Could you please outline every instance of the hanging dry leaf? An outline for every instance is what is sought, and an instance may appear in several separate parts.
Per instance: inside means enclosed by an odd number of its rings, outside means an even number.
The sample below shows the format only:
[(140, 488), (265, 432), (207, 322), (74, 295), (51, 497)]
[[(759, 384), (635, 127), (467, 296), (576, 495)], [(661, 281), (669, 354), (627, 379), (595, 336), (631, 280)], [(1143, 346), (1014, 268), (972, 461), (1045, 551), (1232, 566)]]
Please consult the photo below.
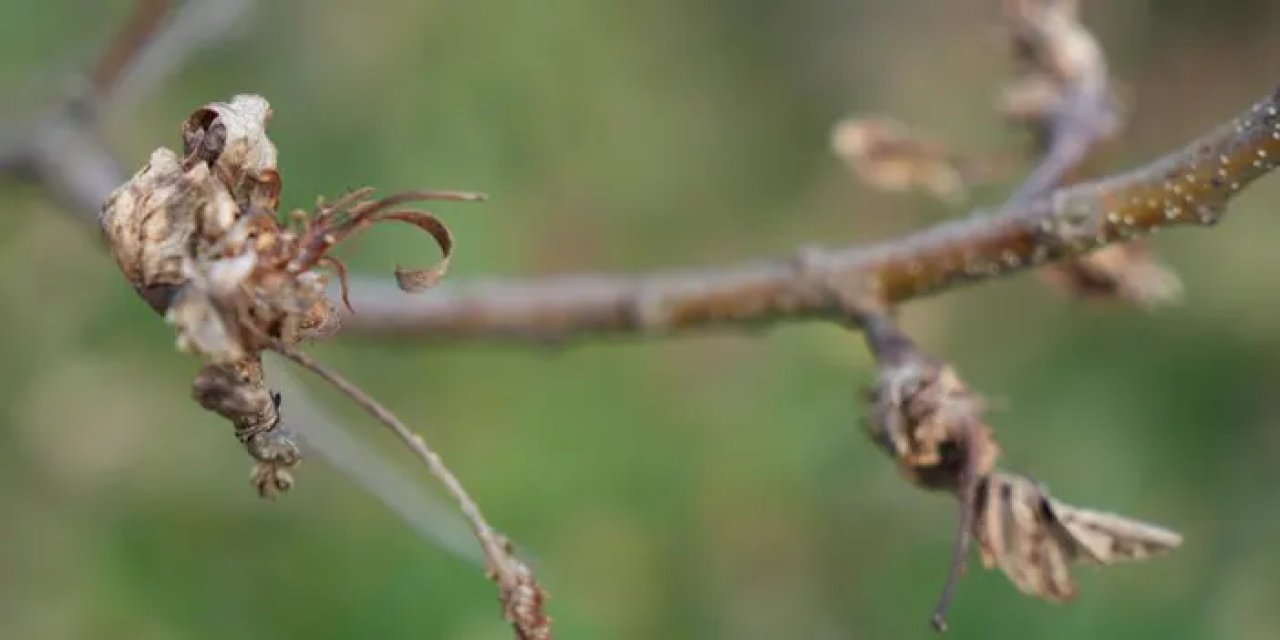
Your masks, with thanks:
[(1048, 281), (1071, 295), (1088, 299), (1121, 299), (1149, 308), (1175, 304), (1181, 300), (1183, 292), (1181, 280), (1172, 269), (1158, 261), (1148, 244), (1142, 241), (1132, 241), (1109, 246), (1075, 259), (1043, 268), (1040, 273)]
[(1107, 565), (1126, 560), (1137, 560), (1165, 553), (1180, 545), (1181, 537), (1172, 531), (1117, 515), (1073, 507), (1052, 498), (1034, 481), (1023, 476), (1006, 473), (993, 473), (980, 485), (973, 534), (978, 541), (984, 565), (999, 567), (1020, 591), (1052, 601), (1065, 602), (1076, 596), (1076, 586), (1070, 572), (1072, 562)]

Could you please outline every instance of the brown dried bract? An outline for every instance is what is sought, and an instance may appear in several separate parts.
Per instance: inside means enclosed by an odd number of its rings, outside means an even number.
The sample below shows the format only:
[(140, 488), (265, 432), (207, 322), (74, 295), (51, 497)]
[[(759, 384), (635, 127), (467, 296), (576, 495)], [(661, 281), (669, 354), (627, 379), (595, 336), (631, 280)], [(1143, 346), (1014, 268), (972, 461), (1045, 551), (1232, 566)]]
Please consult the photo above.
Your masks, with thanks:
[(848, 117), (838, 123), (832, 131), (831, 149), (865, 182), (875, 188), (888, 191), (905, 191), (911, 189), (923, 189), (941, 200), (954, 202), (963, 198), (966, 191), (962, 161), (942, 142), (914, 131), (900, 122), (889, 117)]
[(1181, 544), (1181, 535), (1163, 528), (1112, 514), (1077, 508), (1054, 499), (1037, 483), (1023, 476), (1000, 472), (992, 474), (982, 482), (975, 508), (974, 531), (985, 567), (999, 567), (1020, 591), (1051, 601), (1066, 602), (1076, 595), (1076, 586), (1070, 572), (1072, 562), (1102, 565), (1146, 558), (1167, 553)]
[(395, 271), (402, 290), (419, 291), (438, 283), (446, 271), (454, 242), (446, 226), (430, 213), (398, 208), (407, 203), (431, 199), (478, 200), (482, 195), (460, 192), (408, 192), (373, 200), (369, 189), (354, 191), (331, 204), (319, 203), (313, 213), (295, 212), (287, 225), (276, 218), (282, 181), (277, 169), (277, 150), (265, 133), (272, 112), (265, 98), (242, 94), (225, 103), (212, 103), (197, 110), (183, 125), (183, 156), (163, 148), (154, 151), (148, 164), (109, 197), (101, 215), (102, 228), (117, 264), (140, 295), (176, 328), (178, 348), (199, 355), (207, 364), (197, 378), (193, 393), (202, 406), (229, 419), (257, 464), (252, 479), (263, 495), (275, 495), (293, 484), (288, 470), (301, 460), (297, 446), (278, 429), (277, 400), (261, 378), (261, 351), (330, 336), (339, 328), (339, 314), (325, 293), (326, 277), (319, 268), (333, 267), (342, 281), (344, 303), (347, 299), (345, 267), (328, 253), (344, 239), (380, 221), (391, 220), (412, 224), (427, 232), (440, 247), (445, 257), (428, 269)]
[(1182, 299), (1183, 286), (1176, 272), (1158, 260), (1146, 242), (1136, 240), (1121, 244), (1108, 246), (1073, 260), (1045, 267), (1040, 273), (1048, 281), (1074, 296), (1087, 299), (1121, 299), (1149, 309), (1176, 303)]

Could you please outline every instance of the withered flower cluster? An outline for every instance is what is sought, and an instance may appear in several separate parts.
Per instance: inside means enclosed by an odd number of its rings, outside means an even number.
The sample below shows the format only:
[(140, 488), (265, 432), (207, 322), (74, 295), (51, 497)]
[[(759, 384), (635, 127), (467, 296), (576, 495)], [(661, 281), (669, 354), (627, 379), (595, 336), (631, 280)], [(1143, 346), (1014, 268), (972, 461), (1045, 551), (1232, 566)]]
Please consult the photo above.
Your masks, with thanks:
[(374, 200), (369, 189), (357, 190), (330, 203), (319, 202), (312, 212), (295, 211), (284, 221), (278, 214), (282, 181), (277, 165), (277, 150), (265, 133), (272, 112), (265, 98), (241, 94), (229, 102), (208, 104), (194, 112), (182, 126), (183, 154), (162, 147), (154, 151), (146, 165), (108, 198), (101, 214), (101, 224), (115, 261), (138, 293), (177, 330), (177, 347), (206, 361), (195, 381), (192, 394), (201, 405), (233, 422), (236, 435), (254, 459), (253, 482), (262, 496), (274, 496), (293, 485), (290, 470), (302, 460), (297, 443), (280, 425), (279, 396), (271, 392), (263, 377), (261, 352), (330, 337), (340, 325), (339, 312), (325, 292), (328, 277), (319, 268), (333, 268), (341, 280), (346, 301), (346, 269), (329, 251), (357, 231), (386, 219), (414, 224), (434, 237), (445, 256), (438, 264), (423, 270), (396, 269), (397, 280), (404, 291), (419, 291), (437, 283), (445, 274), (453, 243), (448, 229), (428, 212), (395, 210), (406, 202), (433, 199), (474, 200), (482, 196), (459, 192), (411, 192)]

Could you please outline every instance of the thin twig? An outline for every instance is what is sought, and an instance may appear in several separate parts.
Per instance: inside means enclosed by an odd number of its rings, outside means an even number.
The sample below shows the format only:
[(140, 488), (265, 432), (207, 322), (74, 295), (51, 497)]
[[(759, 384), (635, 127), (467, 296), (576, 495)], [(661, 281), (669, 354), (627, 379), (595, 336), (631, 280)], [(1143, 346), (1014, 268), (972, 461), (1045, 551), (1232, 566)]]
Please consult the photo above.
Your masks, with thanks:
[(484, 558), (472, 543), (469, 530), (446, 502), (420, 488), (420, 483), (404, 474), (397, 465), (391, 464), (380, 454), (352, 435), (304, 389), (284, 367), (267, 365), (267, 376), (283, 397), (282, 423), (301, 437), (306, 451), (314, 452), (360, 487), (380, 501), (425, 540), (473, 565), (483, 565)]
[(972, 545), (972, 535), (974, 519), (976, 511), (977, 487), (980, 480), (977, 470), (977, 445), (973, 436), (974, 431), (965, 432), (964, 460), (959, 478), (957, 526), (951, 564), (949, 573), (931, 619), (932, 627), (940, 633), (947, 631), (947, 619), (950, 607), (960, 580), (967, 571), (969, 551)]
[[(505, 612), (521, 638), (550, 638), (549, 621), (541, 610), (542, 593), (527, 566), (513, 554), (510, 543), (489, 525), (478, 506), (458, 479), (420, 435), (413, 432), (393, 413), (345, 377), (291, 346), (278, 342), (272, 349), (328, 382), (377, 420), (392, 430), (422, 461), (431, 475), (441, 482), (456, 502), (479, 542), (494, 578), (501, 588)], [(537, 603), (525, 602), (532, 597)]]

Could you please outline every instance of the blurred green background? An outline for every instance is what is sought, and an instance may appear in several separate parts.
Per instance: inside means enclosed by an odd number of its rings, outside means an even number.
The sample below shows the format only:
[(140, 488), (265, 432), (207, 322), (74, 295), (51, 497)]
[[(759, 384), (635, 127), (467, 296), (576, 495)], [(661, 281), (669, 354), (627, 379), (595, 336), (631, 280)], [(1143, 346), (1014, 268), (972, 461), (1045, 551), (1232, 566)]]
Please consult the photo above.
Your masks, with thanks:
[[(133, 170), (155, 146), (178, 146), (178, 124), (194, 106), (247, 91), (270, 98), (289, 207), (360, 185), (478, 189), (491, 194), (488, 205), (438, 207), (460, 240), (452, 277), (654, 268), (784, 254), (802, 244), (868, 242), (962, 213), (918, 196), (886, 196), (859, 186), (826, 149), (830, 124), (850, 111), (889, 112), (970, 149), (1017, 149), (1027, 138), (992, 113), (993, 95), (1011, 73), (995, 2), (800, 0), (553, 0), (549, 2), (265, 1), (232, 39), (202, 52), (160, 91), (104, 122), (107, 142)], [(698, 334), (657, 341), (591, 341), (559, 350), (484, 344), (409, 345), (342, 340), (315, 350), (388, 403), (438, 447), (495, 522), (536, 561), (562, 638), (921, 638), (950, 554), (954, 503), (910, 488), (863, 436), (858, 392), (874, 374), (859, 338), (825, 324), (795, 324), (759, 333)], [(188, 401), (195, 361), (174, 351), (172, 333), (126, 286), (91, 232), (32, 185), (0, 182), (0, 639), (508, 638), (491, 587), (476, 568), (424, 542), (373, 499), (320, 461), (303, 465), (295, 491), (275, 504), (258, 500), (247, 485), (247, 459), (223, 422)], [(1185, 277), (1187, 303), (1160, 313), (1070, 302), (1028, 275), (910, 305), (904, 323), (926, 347), (953, 360), (975, 388), (992, 398), (1006, 466), (1035, 475), (1068, 501), (1159, 521), (1185, 533), (1185, 547), (1161, 561), (1079, 573), (1082, 594), (1071, 606), (1054, 606), (1020, 596), (1000, 573), (975, 570), (963, 583), (953, 617), (953, 638), (1274, 638), (1280, 625), (1280, 426), (1280, 279), (1275, 276), (1280, 179), (1251, 188), (1219, 229), (1161, 235), (1161, 252)], [(1087, 1), (1085, 12), (1134, 104), (1135, 120), (1102, 166), (1116, 169), (1178, 146), (1274, 87), (1280, 2)], [(131, 0), (10, 2), (0, 4), (0, 123), (16, 127), (53, 100), (129, 11)], [(423, 238), (390, 227), (375, 230), (346, 253), (353, 268), (388, 276), (392, 265), (429, 250)], [(411, 459), (376, 425), (318, 386), (316, 394), (362, 437), (418, 478)], [(1016, 177), (976, 193), (975, 205), (997, 203)]]

